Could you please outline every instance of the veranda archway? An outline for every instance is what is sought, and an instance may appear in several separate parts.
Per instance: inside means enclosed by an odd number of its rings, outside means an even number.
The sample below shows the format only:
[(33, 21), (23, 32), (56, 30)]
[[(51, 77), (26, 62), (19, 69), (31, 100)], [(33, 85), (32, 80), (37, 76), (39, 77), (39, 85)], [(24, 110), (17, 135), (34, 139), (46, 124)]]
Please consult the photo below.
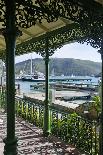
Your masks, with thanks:
[[(53, 0), (29, 0), (31, 1), (23, 0), (11, 0), (9, 1), (5, 0), (1, 0), (0, 5), (0, 27), (1, 31), (0, 46), (1, 50), (0, 54), (2, 58), (6, 55), (6, 65), (7, 79), (6, 77), (7, 85), (7, 136), (4, 141), (5, 143), (4, 154), (13, 154), (11, 155), (17, 154), (17, 140), (15, 136), (15, 69), (14, 65), (15, 47), (16, 40), (17, 36), (19, 36), (17, 40), (18, 47), (17, 48), (16, 54), (20, 55), (20, 52), (25, 52), (25, 49), (31, 50), (33, 47), (38, 53), (39, 49), (41, 54), (45, 59), (46, 69), (46, 86), (45, 113), (45, 117), (48, 117), (48, 77), (48, 63), (49, 57), (53, 52), (55, 48), (60, 47), (66, 42), (79, 39), (80, 42), (86, 41), (94, 47), (100, 47), (100, 52), (103, 58), (102, 52), (103, 40), (102, 42), (103, 34), (103, 12), (102, 1), (86, 0), (85, 1), (81, 0), (66, 0), (68, 1), (62, 0), (57, 1)], [(58, 44), (58, 37), (63, 36), (56, 33), (56, 37), (52, 37), (53, 30), (50, 34), (49, 31), (63, 27), (67, 24), (67, 27), (71, 26), (73, 23), (75, 28), (77, 28), (74, 36), (74, 29), (72, 28), (64, 32), (64, 37), (60, 39)], [(37, 43), (37, 37), (35, 42), (34, 44), (34, 39), (30, 40), (36, 36), (42, 36), (40, 35), (45, 34), (41, 41)], [(48, 134), (49, 130), (48, 123), (45, 122), (45, 134)], [(101, 155), (103, 151), (103, 134), (101, 134)], [(103, 111), (101, 117), (101, 129), (103, 132)], [(4, 52), (5, 46), (6, 42), (6, 52)], [(71, 39), (67, 40), (68, 35)], [(53, 35), (55, 36), (56, 31)], [(81, 36), (83, 37), (81, 41)], [(49, 37), (51, 37), (50, 41)], [(22, 42), (26, 42), (22, 44)], [(26, 43), (29, 42), (29, 44)], [(22, 30), (22, 35), (21, 33)], [(4, 40), (5, 37), (5, 42)], [(51, 48), (50, 46), (51, 43)], [(45, 48), (45, 53), (44, 51)], [(102, 68), (103, 70), (103, 65)]]

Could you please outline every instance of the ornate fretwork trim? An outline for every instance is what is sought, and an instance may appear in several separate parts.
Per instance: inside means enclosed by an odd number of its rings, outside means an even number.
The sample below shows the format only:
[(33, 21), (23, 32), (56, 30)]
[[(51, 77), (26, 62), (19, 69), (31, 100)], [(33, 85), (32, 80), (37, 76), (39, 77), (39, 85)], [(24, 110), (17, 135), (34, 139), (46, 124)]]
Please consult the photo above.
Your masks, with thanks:
[(82, 38), (78, 41), (83, 44), (85, 41), (88, 45), (89, 44), (94, 48), (101, 49), (102, 48), (103, 50), (103, 24), (102, 23), (103, 19), (102, 18), (101, 25), (102, 26), (98, 26), (98, 22), (93, 23), (91, 27), (87, 27), (84, 29), (82, 29), (82, 31), (85, 35), (87, 37), (84, 38)]
[(0, 23), (2, 23), (2, 29), (5, 25), (5, 19), (6, 21), (5, 16), (5, 5), (4, 0), (1, 0), (0, 5)]
[[(71, 42), (69, 41), (80, 40), (81, 37), (82, 39), (82, 44), (85, 40), (88, 44), (89, 42), (93, 47), (97, 48), (101, 48), (102, 44), (103, 32), (103, 10), (102, 5), (101, 5), (97, 3), (93, 0), (64, 0), (56, 0), (58, 1), (52, 0), (34, 0), (36, 1), (28, 0), (16, 0), (16, 25), (17, 27), (26, 28), (30, 27), (35, 24), (38, 23), (36, 22), (41, 23), (43, 18), (47, 20), (47, 22), (52, 22), (58, 20), (58, 18), (62, 18), (73, 21), (74, 23), (78, 23), (78, 26), (76, 27), (69, 26), (69, 28), (66, 28), (66, 31), (64, 31), (65, 28), (61, 31), (58, 30), (58, 33), (53, 34), (53, 32), (48, 33), (49, 37), (49, 55), (51, 56), (57, 48), (59, 48), (65, 44)], [(18, 55), (21, 54), (34, 51), (40, 54), (44, 57), (45, 57), (45, 36), (47, 35), (40, 36), (42, 37), (32, 39), (23, 43), (22, 44), (17, 46), (17, 50), (16, 52)], [(0, 5), (0, 23), (1, 21), (3, 27), (5, 28), (5, 0), (1, 0)]]
[(35, 52), (39, 54), (43, 57), (45, 57), (45, 39), (48, 35), (49, 41), (49, 56), (51, 56), (54, 52), (56, 49), (61, 47), (65, 44), (70, 42), (79, 40), (79, 39), (84, 37), (84, 34), (82, 33), (78, 24), (73, 24), (66, 26), (57, 30), (55, 30), (39, 37), (34, 38), (21, 44), (17, 46), (16, 53), (20, 55), (20, 54), (32, 52)]
[[(17, 44), (16, 51), (16, 55), (27, 54), (25, 53), (35, 52), (39, 54), (44, 58), (45, 58), (45, 51), (46, 37), (50, 38), (49, 39), (48, 44), (49, 42), (49, 56), (52, 56), (57, 48), (60, 48), (65, 44), (72, 42), (77, 41), (81, 43), (87, 42), (88, 45), (89, 43), (92, 47), (96, 48), (100, 48), (101, 45), (102, 47), (102, 42), (101, 37), (100, 39), (98, 34), (97, 36), (98, 30), (96, 34), (92, 33), (91, 30), (85, 29), (81, 29), (81, 27), (77, 24), (71, 24), (53, 31), (49, 32), (48, 33), (38, 37), (36, 37), (30, 40), (24, 42), (18, 45)], [(4, 57), (4, 53), (3, 51), (3, 55)], [(96, 32), (95, 29), (94, 31)], [(2, 55), (1, 56), (2, 58)]]
[[(47, 20), (47, 22), (52, 22), (58, 20), (59, 17), (64, 18), (80, 24), (87, 23), (91, 23), (99, 19), (100, 16), (103, 15), (103, 10), (102, 5), (99, 4), (92, 0), (70, 0), (35, 0), (34, 2), (31, 0), (16, 0), (16, 26), (18, 26), (22, 28), (26, 28), (30, 27), (38, 22), (41, 23), (43, 18)], [(5, 24), (5, 1), (3, 0), (1, 0), (0, 5), (0, 22), (3, 22), (3, 27)]]

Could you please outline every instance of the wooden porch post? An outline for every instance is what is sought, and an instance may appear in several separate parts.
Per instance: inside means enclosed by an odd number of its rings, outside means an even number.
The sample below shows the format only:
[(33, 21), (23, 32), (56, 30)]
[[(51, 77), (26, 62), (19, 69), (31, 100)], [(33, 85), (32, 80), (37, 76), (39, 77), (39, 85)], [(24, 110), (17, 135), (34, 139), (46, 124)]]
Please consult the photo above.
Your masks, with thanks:
[(7, 91), (6, 95), (7, 113), (7, 135), (5, 139), (4, 140), (5, 145), (4, 148), (4, 155), (16, 155), (17, 153), (17, 138), (15, 136), (15, 61), (14, 63), (15, 57), (15, 49), (16, 35), (15, 16), (16, 5), (15, 0), (5, 0), (6, 10), (6, 29), (4, 30), (4, 34), (6, 45), (6, 93)]
[(45, 50), (45, 54), (46, 52), (45, 59), (45, 94), (44, 109), (44, 123), (43, 132), (45, 136), (48, 136), (50, 133), (50, 122), (49, 107), (49, 55), (48, 51), (49, 53), (48, 48), (49, 44), (48, 46), (49, 39), (48, 41), (48, 35), (46, 38), (46, 42), (45, 47), (46, 45)]

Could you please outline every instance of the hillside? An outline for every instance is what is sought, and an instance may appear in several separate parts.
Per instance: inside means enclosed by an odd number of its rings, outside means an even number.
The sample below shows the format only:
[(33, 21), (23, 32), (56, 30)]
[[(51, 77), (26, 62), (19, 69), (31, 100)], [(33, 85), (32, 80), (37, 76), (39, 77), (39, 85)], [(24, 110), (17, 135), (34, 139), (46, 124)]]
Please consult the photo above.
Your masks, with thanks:
[[(88, 76), (92, 75), (96, 75), (101, 72), (101, 63), (85, 60), (74, 59), (70, 58), (52, 58), (50, 61), (50, 74), (52, 74), (54, 72), (55, 75), (70, 75), (81, 76), (85, 75), (84, 76), (88, 75)], [(28, 61), (24, 61), (16, 64), (16, 74), (20, 74), (20, 72), (22, 72), (28, 74), (30, 73), (30, 60), (26, 60)], [(38, 71), (45, 73), (45, 63), (42, 58), (37, 58), (32, 60), (33, 68), (33, 72)]]

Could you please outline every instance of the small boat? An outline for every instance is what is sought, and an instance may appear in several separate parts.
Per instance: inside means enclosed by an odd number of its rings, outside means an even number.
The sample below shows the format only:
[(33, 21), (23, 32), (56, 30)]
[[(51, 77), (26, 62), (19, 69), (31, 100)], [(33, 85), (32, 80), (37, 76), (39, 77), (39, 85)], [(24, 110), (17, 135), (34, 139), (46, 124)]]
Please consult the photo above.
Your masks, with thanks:
[[(37, 72), (37, 71), (33, 72), (33, 63), (32, 63), (32, 55), (31, 55), (31, 60), (30, 60), (30, 74), (24, 74), (22, 73), (22, 75), (18, 79), (23, 81), (44, 82), (45, 81), (45, 75), (42, 73), (41, 72)], [(17, 78), (16, 79), (17, 79)]]
[(44, 82), (45, 80), (45, 76), (42, 72), (41, 75), (39, 71), (38, 73), (34, 74), (27, 75), (23, 75), (21, 78), (22, 81), (27, 81), (40, 82)]
[(37, 83), (36, 83), (32, 85), (30, 85), (30, 89), (33, 90), (40, 90), (38, 91), (42, 90), (41, 91), (45, 90), (45, 83), (43, 82), (39, 82)]

